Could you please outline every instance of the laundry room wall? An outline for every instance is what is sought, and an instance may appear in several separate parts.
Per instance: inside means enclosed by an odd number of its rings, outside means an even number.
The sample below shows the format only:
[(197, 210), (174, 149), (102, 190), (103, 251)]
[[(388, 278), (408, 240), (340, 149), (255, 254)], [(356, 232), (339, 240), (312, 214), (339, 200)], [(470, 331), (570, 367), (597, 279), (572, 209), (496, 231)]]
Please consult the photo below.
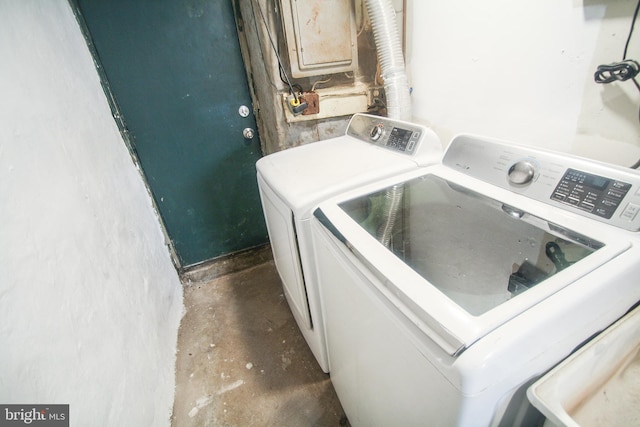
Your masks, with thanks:
[[(632, 81), (618, 82), (606, 85), (596, 84), (593, 77), (598, 65), (620, 61), (633, 18), (636, 0), (529, 0), (514, 2), (507, 0), (458, 0), (454, 1), (410, 0), (407, 9), (407, 58), (412, 94), (414, 120), (432, 126), (445, 144), (457, 133), (470, 132), (573, 153), (608, 162), (628, 166), (640, 159), (640, 126), (638, 118), (640, 95)], [(628, 57), (640, 60), (640, 35), (637, 28), (629, 46)]]
[[(302, 30), (312, 31), (320, 46), (323, 39), (328, 46), (337, 35), (319, 24), (316, 29), (314, 22), (325, 20), (333, 15), (337, 19), (342, 18), (344, 7), (352, 7), (354, 14), (353, 24), (357, 27), (357, 67), (349, 72), (327, 72), (319, 71), (316, 75), (294, 78), (288, 54), (284, 5), (296, 2), (292, 0), (256, 0), (234, 2), (234, 6), (240, 43), (251, 89), (264, 154), (268, 154), (295, 146), (343, 135), (353, 112), (367, 112), (378, 113), (383, 102), (378, 102), (383, 84), (376, 66), (375, 44), (371, 24), (367, 18), (364, 0), (307, 1), (300, 9), (313, 10), (315, 14), (304, 22)], [(291, 118), (282, 98), (290, 93), (287, 78), (298, 91), (314, 91), (320, 94), (319, 114), (301, 115)], [(340, 112), (325, 114), (324, 100), (331, 100), (343, 106)], [(403, 14), (403, 0), (393, 0), (392, 4), (400, 22)], [(354, 108), (346, 108), (363, 97), (367, 99), (365, 103), (357, 102)], [(280, 71), (279, 58), (284, 72)]]
[(69, 404), (72, 426), (169, 426), (174, 394), (174, 369), (178, 327), (182, 311), (182, 288), (168, 252), (160, 226), (147, 190), (114, 122), (84, 38), (66, 0), (0, 1), (0, 201), (0, 400), (0, 404)]

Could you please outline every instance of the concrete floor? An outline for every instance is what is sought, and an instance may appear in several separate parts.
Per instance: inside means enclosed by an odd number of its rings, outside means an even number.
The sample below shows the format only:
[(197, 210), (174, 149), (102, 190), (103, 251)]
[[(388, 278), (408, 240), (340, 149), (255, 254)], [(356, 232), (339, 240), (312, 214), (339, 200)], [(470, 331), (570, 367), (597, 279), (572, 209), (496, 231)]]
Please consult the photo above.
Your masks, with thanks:
[(212, 265), (183, 278), (186, 313), (180, 326), (176, 372), (176, 393), (172, 419), (172, 427), (212, 426), (349, 426), (348, 422), (327, 374), (323, 373), (299, 331), (284, 297), (280, 281), (268, 248), (236, 262), (230, 261), (220, 270), (220, 265)]

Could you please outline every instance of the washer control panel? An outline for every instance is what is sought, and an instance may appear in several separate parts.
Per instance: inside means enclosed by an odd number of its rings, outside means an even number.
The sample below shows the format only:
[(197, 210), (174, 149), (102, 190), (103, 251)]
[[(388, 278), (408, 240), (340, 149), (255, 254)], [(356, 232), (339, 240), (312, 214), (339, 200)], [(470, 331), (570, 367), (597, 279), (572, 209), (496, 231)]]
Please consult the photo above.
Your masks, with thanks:
[(607, 219), (610, 219), (618, 208), (631, 187), (631, 183), (615, 180), (569, 168), (565, 173), (552, 194), (550, 198)]
[(443, 158), (443, 165), (477, 179), (538, 201), (631, 231), (640, 231), (640, 173), (636, 170), (603, 163), (563, 153), (554, 152), (471, 135), (459, 135), (452, 140)]

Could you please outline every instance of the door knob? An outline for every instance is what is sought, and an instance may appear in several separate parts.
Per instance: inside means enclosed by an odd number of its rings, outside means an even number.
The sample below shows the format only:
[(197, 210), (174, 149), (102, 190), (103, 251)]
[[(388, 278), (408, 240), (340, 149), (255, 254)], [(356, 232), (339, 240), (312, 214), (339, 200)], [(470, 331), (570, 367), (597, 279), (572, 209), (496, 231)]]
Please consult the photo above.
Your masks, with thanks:
[(255, 131), (251, 128), (245, 128), (243, 131), (243, 135), (245, 139), (253, 139), (255, 135)]
[(249, 117), (247, 116), (251, 113), (250, 112), (249, 108), (245, 105), (241, 105), (238, 110), (239, 115), (242, 117)]

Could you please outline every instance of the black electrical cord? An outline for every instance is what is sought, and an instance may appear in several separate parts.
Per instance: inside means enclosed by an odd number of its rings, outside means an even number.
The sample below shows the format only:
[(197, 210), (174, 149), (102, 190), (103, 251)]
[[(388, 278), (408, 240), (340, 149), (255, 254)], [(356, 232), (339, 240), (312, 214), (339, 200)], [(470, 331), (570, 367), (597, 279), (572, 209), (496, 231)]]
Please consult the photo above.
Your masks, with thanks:
[[(629, 32), (625, 45), (623, 53), (623, 62), (627, 57), (627, 53), (631, 38), (634, 30), (635, 24), (640, 8), (640, 0), (638, 0), (634, 12)], [(630, 168), (634, 169), (638, 169), (640, 166), (640, 159), (638, 159), (635, 164), (631, 165)], [(632, 80), (638, 90), (640, 91), (640, 86), (634, 76)], [(640, 120), (640, 110), (639, 112), (639, 122)], [(639, 64), (634, 61), (637, 66)]]
[(640, 0), (636, 5), (628, 36), (626, 41), (622, 59), (625, 60), (627, 57), (627, 52), (631, 37), (635, 26), (635, 22), (640, 8)]
[(640, 8), (640, 0), (638, 0), (634, 12), (629, 32), (626, 41), (622, 57), (622, 61), (606, 65), (599, 65), (594, 75), (595, 83), (607, 84), (616, 81), (625, 81), (631, 79), (634, 83), (637, 89), (640, 91), (640, 86), (635, 78), (640, 72), (640, 65), (637, 61), (627, 58), (628, 49)]
[(595, 72), (594, 77), (596, 83), (604, 84), (611, 83), (615, 81), (625, 81), (631, 79), (638, 85), (635, 78), (640, 71), (640, 65), (637, 61), (628, 59), (616, 63), (605, 65), (601, 65), (597, 67), (597, 71)]
[[(618, 81), (622, 81), (631, 80), (640, 92), (640, 85), (635, 77), (640, 73), (640, 65), (637, 61), (627, 58), (628, 49), (640, 8), (640, 0), (638, 0), (633, 15), (629, 32), (626, 41), (621, 62), (598, 66), (594, 76), (595, 83), (606, 84)], [(635, 169), (640, 168), (640, 159), (629, 168)], [(638, 119), (640, 123), (640, 110), (639, 108)]]

